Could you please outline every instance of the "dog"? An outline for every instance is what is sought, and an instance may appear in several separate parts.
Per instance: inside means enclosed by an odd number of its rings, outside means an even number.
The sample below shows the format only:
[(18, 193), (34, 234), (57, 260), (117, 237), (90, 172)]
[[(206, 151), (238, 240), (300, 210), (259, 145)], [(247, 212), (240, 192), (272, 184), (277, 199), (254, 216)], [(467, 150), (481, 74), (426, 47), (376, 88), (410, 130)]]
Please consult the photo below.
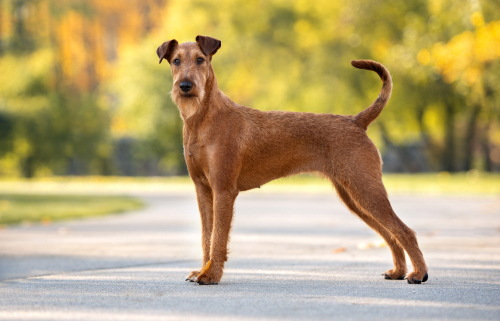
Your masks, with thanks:
[[(428, 280), (427, 267), (417, 242), (416, 233), (404, 224), (393, 211), (382, 181), (382, 163), (380, 153), (366, 133), (369, 124), (380, 114), (390, 97), (392, 89), (392, 79), (386, 68), (379, 63), (368, 60), (354, 60), (350, 63), (357, 68), (375, 71), (384, 83), (379, 96), (371, 106), (354, 116), (277, 111), (266, 112), (239, 105), (231, 100), (219, 89), (211, 62), (214, 55), (221, 47), (221, 40), (206, 36), (196, 36), (196, 42), (178, 43), (175, 39), (165, 42), (156, 49), (160, 64), (164, 58), (170, 63), (173, 80), (172, 99), (179, 109), (183, 122), (183, 137), (184, 155), (190, 176), (194, 182), (201, 219), (203, 260), (201, 270), (192, 272), (185, 280), (204, 285), (218, 284), (222, 278), (224, 265), (228, 257), (228, 243), (235, 199), (240, 192), (259, 187), (275, 179), (299, 173), (317, 173), (327, 178), (333, 183), (340, 198), (349, 209), (379, 234), (386, 241), (392, 252), (394, 267), (382, 274), (386, 279), (397, 280), (407, 279), (409, 284), (419, 284)], [(411, 259), (413, 271), (407, 274), (405, 250)]]

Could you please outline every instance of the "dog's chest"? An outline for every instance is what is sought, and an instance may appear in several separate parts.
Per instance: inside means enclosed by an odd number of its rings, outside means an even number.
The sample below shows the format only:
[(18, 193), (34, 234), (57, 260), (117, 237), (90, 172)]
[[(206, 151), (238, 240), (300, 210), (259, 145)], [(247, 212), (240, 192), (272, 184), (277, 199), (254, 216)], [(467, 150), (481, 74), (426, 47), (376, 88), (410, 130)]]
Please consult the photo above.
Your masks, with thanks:
[(208, 152), (206, 145), (196, 140), (188, 140), (184, 147), (184, 156), (187, 164), (190, 171), (202, 172), (206, 172), (208, 168), (207, 164)]

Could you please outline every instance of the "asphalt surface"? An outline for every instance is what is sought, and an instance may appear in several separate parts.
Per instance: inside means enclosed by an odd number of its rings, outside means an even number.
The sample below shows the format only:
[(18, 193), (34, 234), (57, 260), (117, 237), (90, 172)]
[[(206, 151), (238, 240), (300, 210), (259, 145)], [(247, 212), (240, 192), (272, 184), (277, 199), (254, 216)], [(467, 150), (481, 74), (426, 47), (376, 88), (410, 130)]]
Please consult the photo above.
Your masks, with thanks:
[(403, 320), (500, 320), (500, 197), (391, 196), (391, 200), (396, 212), (416, 232), (429, 269), (429, 280), (421, 285), (410, 285), (403, 281), (384, 280), (381, 273), (393, 266), (389, 249), (380, 245), (378, 236), (345, 209), (333, 193), (324, 195), (243, 193), (238, 197), (230, 246), (231, 252), (222, 281), (218, 286), (203, 286), (184, 281), (187, 273), (200, 267), (201, 259), (199, 216), (194, 195), (185, 192), (143, 196), (150, 206), (144, 210), (119, 215), (53, 224), (11, 227), (0, 230), (0, 320)]

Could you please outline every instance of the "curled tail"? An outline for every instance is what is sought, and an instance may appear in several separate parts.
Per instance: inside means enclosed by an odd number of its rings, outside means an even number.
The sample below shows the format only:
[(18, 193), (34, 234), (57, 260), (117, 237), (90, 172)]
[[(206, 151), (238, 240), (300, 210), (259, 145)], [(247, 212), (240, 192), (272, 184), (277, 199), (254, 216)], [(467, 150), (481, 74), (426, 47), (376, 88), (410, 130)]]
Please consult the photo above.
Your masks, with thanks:
[(390, 75), (387, 69), (381, 64), (377, 62), (369, 60), (352, 60), (351, 63), (354, 67), (361, 69), (371, 70), (377, 72), (377, 73), (383, 81), (383, 85), (379, 96), (371, 106), (359, 113), (353, 117), (353, 121), (365, 130), (366, 130), (371, 122), (377, 118), (387, 103), (391, 95), (392, 87), (392, 80)]

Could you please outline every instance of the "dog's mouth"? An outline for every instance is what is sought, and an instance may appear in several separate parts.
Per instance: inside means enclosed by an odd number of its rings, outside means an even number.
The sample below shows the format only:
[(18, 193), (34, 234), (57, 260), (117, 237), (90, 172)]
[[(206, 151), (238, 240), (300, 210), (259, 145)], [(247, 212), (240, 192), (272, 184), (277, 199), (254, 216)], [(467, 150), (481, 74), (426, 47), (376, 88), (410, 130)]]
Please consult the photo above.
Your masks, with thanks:
[(183, 97), (188, 98), (193, 97), (197, 97), (197, 95), (195, 93), (191, 92), (187, 92), (187, 93), (180, 91), (180, 96)]
[(197, 91), (193, 90), (195, 89), (188, 91), (190, 92), (182, 92), (184, 91), (177, 89), (179, 88), (174, 88), (172, 91), (172, 96), (177, 99), (188, 99), (197, 97), (198, 95)]
[(174, 90), (179, 97), (185, 98), (189, 98), (198, 96), (198, 92), (194, 86), (188, 90), (183, 90), (180, 86), (176, 86), (175, 90)]

